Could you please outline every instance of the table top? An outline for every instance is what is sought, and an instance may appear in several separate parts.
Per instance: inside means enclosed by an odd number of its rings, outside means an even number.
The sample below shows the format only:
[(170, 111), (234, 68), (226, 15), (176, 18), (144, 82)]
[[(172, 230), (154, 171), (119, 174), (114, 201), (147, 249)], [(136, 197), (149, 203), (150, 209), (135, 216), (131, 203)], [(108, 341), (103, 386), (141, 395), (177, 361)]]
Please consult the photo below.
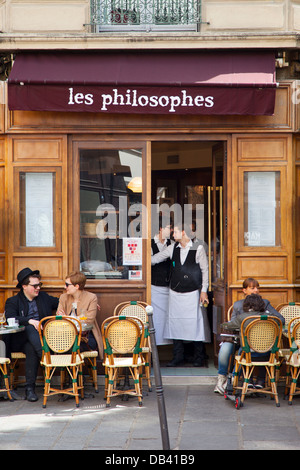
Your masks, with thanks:
[[(4, 334), (8, 334), (21, 332), (24, 331), (25, 327), (26, 326), (11, 326), (5, 325), (4, 327), (0, 327), (0, 336)], [(89, 331), (93, 329), (93, 325), (84, 321), (81, 321), (82, 331)]]
[(5, 326), (0, 328), (0, 336), (4, 334), (8, 334), (21, 332), (24, 331), (25, 327), (26, 326), (11, 326), (5, 325)]

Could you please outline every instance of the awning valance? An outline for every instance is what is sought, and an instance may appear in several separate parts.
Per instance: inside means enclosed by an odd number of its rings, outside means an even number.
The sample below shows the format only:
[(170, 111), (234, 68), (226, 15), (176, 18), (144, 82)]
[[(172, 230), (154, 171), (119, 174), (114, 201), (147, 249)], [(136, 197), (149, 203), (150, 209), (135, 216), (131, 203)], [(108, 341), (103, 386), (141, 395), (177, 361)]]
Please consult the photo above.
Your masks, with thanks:
[(23, 52), (17, 55), (8, 80), (8, 102), (10, 110), (20, 110), (86, 112), (121, 113), (228, 115), (272, 115), (274, 111), (275, 93), (275, 58), (273, 52), (256, 52), (246, 51), (240, 52), (218, 51), (210, 52), (188, 51), (87, 51), (76, 52), (68, 51), (58, 52)]

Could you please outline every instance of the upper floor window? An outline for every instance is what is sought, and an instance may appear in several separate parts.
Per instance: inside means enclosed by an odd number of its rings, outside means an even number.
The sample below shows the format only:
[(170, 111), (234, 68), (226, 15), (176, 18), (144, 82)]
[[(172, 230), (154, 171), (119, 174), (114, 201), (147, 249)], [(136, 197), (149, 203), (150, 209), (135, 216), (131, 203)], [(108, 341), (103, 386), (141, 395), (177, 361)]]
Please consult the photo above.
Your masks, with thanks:
[(118, 31), (131, 31), (138, 30), (150, 31), (159, 30), (164, 31), (169, 30), (173, 31), (180, 30), (185, 30), (196, 31), (198, 26), (201, 21), (201, 0), (91, 0), (91, 23), (95, 28), (96, 32), (117, 30)]

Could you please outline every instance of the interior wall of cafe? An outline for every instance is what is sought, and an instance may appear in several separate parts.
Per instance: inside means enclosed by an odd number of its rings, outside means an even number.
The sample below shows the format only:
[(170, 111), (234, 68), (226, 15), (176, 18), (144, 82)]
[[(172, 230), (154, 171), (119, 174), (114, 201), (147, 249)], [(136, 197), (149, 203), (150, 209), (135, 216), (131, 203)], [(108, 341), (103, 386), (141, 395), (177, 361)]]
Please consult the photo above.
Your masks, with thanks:
[[(25, 266), (42, 270), (45, 291), (58, 296), (63, 292), (64, 280), (68, 272), (74, 268), (74, 251), (78, 246), (79, 229), (74, 226), (72, 218), (78, 207), (74, 207), (70, 190), (72, 183), (72, 156), (75, 143), (92, 141), (120, 145), (125, 141), (143, 143), (145, 150), (146, 203), (151, 203), (151, 142), (170, 141), (225, 141), (227, 148), (226, 175), (227, 195), (225, 210), (227, 217), (227, 227), (225, 235), (227, 242), (227, 259), (225, 275), (227, 286), (227, 306), (243, 296), (241, 287), (243, 280), (251, 275), (259, 280), (263, 297), (268, 298), (274, 306), (287, 301), (300, 301), (300, 161), (299, 112), (292, 102), (292, 82), (286, 81), (281, 83), (276, 92), (276, 103), (274, 116), (170, 116), (111, 115), (95, 114), (9, 111), (4, 99), (0, 109), (0, 180), (2, 190), (0, 194), (0, 308), (3, 309), (6, 298), (16, 293), (17, 272)], [(53, 248), (27, 248), (20, 245), (20, 226), (19, 222), (20, 192), (18, 185), (18, 174), (28, 168), (55, 171), (57, 176), (56, 227), (57, 245)], [(244, 247), (243, 242), (243, 173), (251, 171), (280, 171), (281, 237), (280, 247)], [(98, 321), (112, 314), (114, 306), (124, 300), (148, 300), (150, 290), (150, 260), (149, 252), (144, 260), (147, 266), (147, 274), (144, 282), (139, 284), (126, 281), (117, 285), (112, 281), (88, 282), (87, 287), (98, 295), (101, 306)], [(150, 252), (149, 239), (144, 247)]]

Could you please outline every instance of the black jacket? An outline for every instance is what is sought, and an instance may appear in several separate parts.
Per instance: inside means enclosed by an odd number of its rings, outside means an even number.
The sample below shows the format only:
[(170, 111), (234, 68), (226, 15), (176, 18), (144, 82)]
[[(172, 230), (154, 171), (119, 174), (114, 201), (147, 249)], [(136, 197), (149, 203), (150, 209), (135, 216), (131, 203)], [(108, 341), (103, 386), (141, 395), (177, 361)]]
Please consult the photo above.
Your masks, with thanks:
[[(18, 294), (12, 297), (8, 298), (5, 304), (5, 313), (6, 319), (11, 318), (15, 318), (19, 321), (19, 325), (27, 326), (29, 321), (28, 314), (29, 307), (28, 306), (28, 301), (22, 290)], [(59, 300), (57, 297), (50, 296), (50, 295), (44, 292), (40, 292), (36, 298), (36, 302), (39, 314), (40, 320), (45, 317), (53, 314), (53, 310), (56, 310), (58, 306)]]
[[(168, 287), (170, 283), (170, 275), (171, 261), (169, 258), (157, 264), (151, 266), (151, 284), (155, 286)], [(153, 255), (159, 252), (157, 245), (153, 238), (151, 242), (152, 251)], [(168, 246), (172, 243), (168, 239), (166, 245)]]

